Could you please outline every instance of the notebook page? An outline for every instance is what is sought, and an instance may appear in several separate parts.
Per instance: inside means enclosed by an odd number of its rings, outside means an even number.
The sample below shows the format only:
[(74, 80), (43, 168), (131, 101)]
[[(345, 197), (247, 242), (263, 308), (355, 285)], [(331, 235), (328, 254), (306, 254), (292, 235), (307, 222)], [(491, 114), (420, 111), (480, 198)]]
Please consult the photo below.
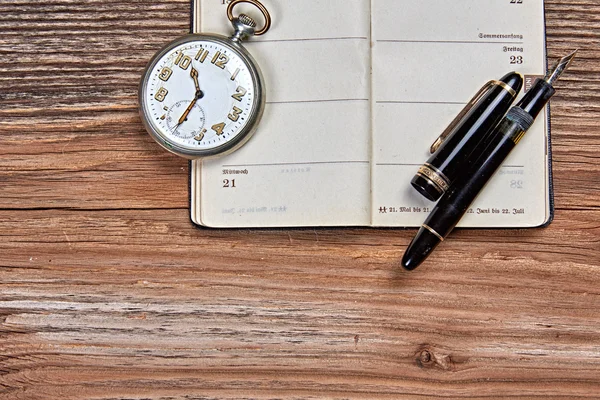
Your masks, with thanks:
[[(515, 70), (525, 75), (545, 75), (545, 57), (544, 6), (542, 0), (509, 1), (483, 0), (464, 0), (457, 2), (442, 0), (425, 0), (417, 2), (398, 0), (373, 0), (372, 22), (373, 26), (373, 165), (372, 169), (373, 201), (372, 213), (374, 226), (420, 226), (434, 204), (421, 196), (409, 183), (418, 169), (430, 156), (428, 149), (433, 142), (484, 83)], [(542, 114), (477, 199), (459, 225), (472, 227), (537, 226), (544, 223), (548, 217), (547, 136), (547, 116)]]
[[(304, 0), (299, 2), (264, 0), (263, 4), (270, 11), (273, 21), (272, 29), (264, 36), (243, 43), (262, 68), (267, 94), (267, 102), (263, 118), (256, 133), (248, 143), (232, 154), (218, 159), (193, 163), (192, 174), (193, 189), (192, 218), (202, 224), (215, 227), (368, 225), (370, 221), (370, 68), (369, 49), (370, 39), (369, 2), (364, 0)], [(200, 0), (201, 31), (229, 33), (232, 29), (225, 15), (226, 7), (221, 0)], [(257, 15), (257, 10), (250, 6), (241, 5), (234, 10)], [(229, 188), (224, 187), (224, 179), (230, 180)], [(235, 188), (230, 186), (235, 179)]]

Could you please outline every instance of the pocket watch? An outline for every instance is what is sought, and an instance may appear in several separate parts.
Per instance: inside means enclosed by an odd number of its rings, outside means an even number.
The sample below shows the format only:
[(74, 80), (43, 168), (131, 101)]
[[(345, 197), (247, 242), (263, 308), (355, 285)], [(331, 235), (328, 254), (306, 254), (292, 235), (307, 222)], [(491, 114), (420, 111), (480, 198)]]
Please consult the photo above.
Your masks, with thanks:
[[(227, 15), (233, 26), (235, 33), (230, 37), (213, 34), (191, 34), (178, 38), (158, 51), (150, 61), (142, 77), (139, 92), (140, 113), (147, 132), (165, 149), (180, 156), (191, 159), (213, 157), (227, 154), (237, 149), (251, 138), (264, 111), (265, 93), (262, 76), (258, 66), (241, 42), (251, 36), (258, 36), (267, 32), (271, 24), (271, 18), (266, 8), (258, 0), (234, 0), (227, 6)], [(258, 31), (256, 21), (244, 14), (233, 17), (233, 8), (240, 3), (249, 3), (257, 7), (263, 14), (265, 23)]]

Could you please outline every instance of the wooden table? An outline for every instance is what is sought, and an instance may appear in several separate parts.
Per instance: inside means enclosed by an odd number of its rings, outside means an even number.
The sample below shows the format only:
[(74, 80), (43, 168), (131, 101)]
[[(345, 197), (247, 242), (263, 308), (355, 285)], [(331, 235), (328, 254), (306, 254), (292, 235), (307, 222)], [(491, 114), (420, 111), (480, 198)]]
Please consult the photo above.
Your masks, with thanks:
[(548, 50), (552, 60), (580, 48), (576, 62), (560, 82), (552, 107), (556, 217), (550, 228), (530, 230), (459, 230), (422, 267), (408, 274), (398, 263), (415, 230), (330, 229), (272, 230), (198, 230), (188, 221), (187, 162), (163, 152), (143, 130), (137, 111), (137, 82), (147, 60), (160, 45), (189, 30), (189, 0), (137, 1), (64, 0), (36, 1), (4, 0), (0, 5), (0, 397), (4, 399), (273, 399), (328, 398), (342, 399), (457, 398), (600, 398), (600, 33), (600, 3), (596, 0), (547, 0)]

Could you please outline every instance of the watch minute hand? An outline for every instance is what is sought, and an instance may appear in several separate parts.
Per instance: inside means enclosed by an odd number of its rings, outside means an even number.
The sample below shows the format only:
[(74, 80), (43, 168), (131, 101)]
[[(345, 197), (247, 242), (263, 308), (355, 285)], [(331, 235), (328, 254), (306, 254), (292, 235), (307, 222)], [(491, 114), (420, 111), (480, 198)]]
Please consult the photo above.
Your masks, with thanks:
[(178, 126), (182, 124), (182, 123), (186, 121), (188, 116), (195, 104), (197, 100), (195, 97), (190, 104), (184, 112), (178, 121)]

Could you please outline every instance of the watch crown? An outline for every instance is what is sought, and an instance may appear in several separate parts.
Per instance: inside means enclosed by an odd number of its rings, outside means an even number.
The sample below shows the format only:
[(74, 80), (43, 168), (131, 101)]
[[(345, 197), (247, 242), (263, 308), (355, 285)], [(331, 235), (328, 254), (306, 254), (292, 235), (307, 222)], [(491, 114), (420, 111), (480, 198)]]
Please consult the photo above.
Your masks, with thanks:
[(238, 17), (238, 19), (241, 23), (250, 27), (255, 28), (257, 25), (256, 21), (247, 15), (245, 14), (240, 14)]
[(255, 28), (257, 24), (254, 19), (245, 14), (240, 14), (240, 15), (232, 19), (231, 22), (235, 30), (233, 36), (230, 38), (235, 42), (240, 42), (255, 34)]

